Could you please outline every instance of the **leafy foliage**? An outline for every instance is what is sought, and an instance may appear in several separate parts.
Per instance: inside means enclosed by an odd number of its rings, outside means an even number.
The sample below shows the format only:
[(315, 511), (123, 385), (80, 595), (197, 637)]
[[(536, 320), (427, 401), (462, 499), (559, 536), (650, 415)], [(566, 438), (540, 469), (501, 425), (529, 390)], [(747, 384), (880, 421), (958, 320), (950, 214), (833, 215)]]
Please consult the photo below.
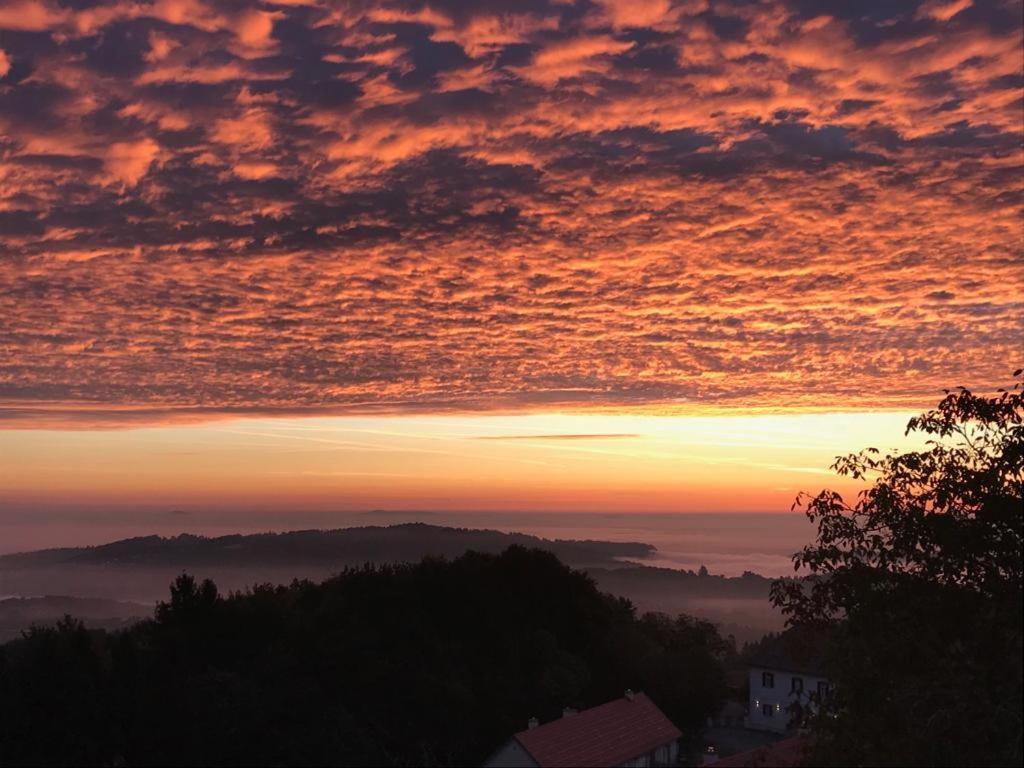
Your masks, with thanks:
[(587, 707), (621, 696), (626, 687), (645, 690), (681, 728), (695, 732), (724, 698), (722, 659), (728, 648), (711, 625), (688, 617), (636, 616), (630, 603), (598, 592), (589, 577), (568, 568), (547, 552), (513, 547), (498, 555), (470, 553), (453, 561), (426, 560), (417, 565), (353, 568), (320, 585), (304, 581), (287, 586), (258, 586), (245, 593), (220, 596), (214, 584), (183, 575), (172, 584), (170, 601), (159, 606), (154, 619), (118, 634), (88, 633), (73, 623), (31, 634), (2, 648), (0, 666), (0, 763), (257, 764), (335, 764), (448, 765), (477, 764), (533, 716), (553, 720), (566, 705)]
[(948, 392), (937, 408), (911, 420), (906, 430), (929, 435), (925, 450), (884, 456), (874, 449), (839, 458), (834, 467), (840, 474), (873, 481), (852, 506), (831, 490), (796, 502), (818, 526), (818, 541), (794, 556), (795, 567), (809, 570), (810, 579), (775, 582), (771, 597), (796, 625), (834, 628), (829, 664), (835, 693), (808, 719), (817, 736), (817, 762), (837, 764), (1020, 765), (1022, 761), (1022, 516), (1024, 512), (1024, 401), (1019, 369), (1015, 386), (992, 397), (982, 397), (962, 388)]

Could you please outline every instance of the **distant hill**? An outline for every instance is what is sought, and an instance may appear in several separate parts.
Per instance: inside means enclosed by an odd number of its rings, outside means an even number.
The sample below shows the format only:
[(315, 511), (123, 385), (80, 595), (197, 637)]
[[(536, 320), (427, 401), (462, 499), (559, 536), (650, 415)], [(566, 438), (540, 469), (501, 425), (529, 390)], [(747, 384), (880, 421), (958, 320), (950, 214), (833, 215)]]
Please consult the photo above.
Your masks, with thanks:
[(244, 535), (238, 534), (210, 538), (187, 534), (171, 537), (152, 536), (132, 538), (92, 547), (54, 549), (0, 556), (0, 570), (18, 569), (60, 565), (149, 566), (165, 565), (190, 566), (318, 565), (336, 567), (365, 562), (416, 562), (427, 556), (457, 557), (468, 550), (497, 553), (512, 545), (546, 549), (572, 566), (617, 565), (621, 559), (650, 557), (656, 550), (652, 545), (638, 542), (621, 543), (589, 540), (549, 540), (530, 535), (487, 530), (444, 527), (422, 523), (405, 523), (389, 526), (373, 526), (328, 530), (312, 530)]
[(436, 526), (417, 522), (397, 525), (207, 537), (185, 534), (172, 537), (151, 536), (126, 539), (99, 546), (44, 550), (0, 556), (0, 595), (27, 595), (54, 594), (152, 602), (166, 597), (168, 583), (185, 569), (199, 576), (213, 578), (223, 590), (239, 590), (256, 583), (288, 583), (299, 577), (320, 581), (348, 566), (370, 563), (416, 563), (428, 556), (452, 559), (470, 550), (497, 554), (512, 545), (549, 550), (565, 563), (578, 568), (598, 567), (610, 569), (652, 556), (656, 548), (642, 542), (622, 543), (599, 541), (549, 540), (525, 534)]
[(65, 615), (71, 615), (83, 621), (87, 627), (113, 630), (122, 628), (152, 616), (153, 607), (142, 604), (105, 599), (58, 596), (0, 599), (0, 643), (17, 637), (32, 625), (53, 625)]

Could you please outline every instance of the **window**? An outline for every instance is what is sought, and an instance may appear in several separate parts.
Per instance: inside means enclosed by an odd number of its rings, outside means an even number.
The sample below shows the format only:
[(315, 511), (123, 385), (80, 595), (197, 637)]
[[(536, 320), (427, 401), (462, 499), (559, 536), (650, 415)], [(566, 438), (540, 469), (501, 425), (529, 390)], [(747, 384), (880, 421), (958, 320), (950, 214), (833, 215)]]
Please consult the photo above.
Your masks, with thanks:
[(762, 672), (762, 687), (767, 688), (774, 688), (774, 674), (771, 672)]
[(769, 718), (774, 716), (774, 707), (770, 704), (762, 704), (762, 713), (765, 717), (769, 717)]
[(829, 683), (826, 681), (819, 681), (817, 685), (817, 689), (819, 697), (823, 698), (827, 696), (829, 692)]
[(794, 676), (791, 682), (791, 692), (798, 694), (803, 692), (804, 688), (804, 684), (802, 678)]

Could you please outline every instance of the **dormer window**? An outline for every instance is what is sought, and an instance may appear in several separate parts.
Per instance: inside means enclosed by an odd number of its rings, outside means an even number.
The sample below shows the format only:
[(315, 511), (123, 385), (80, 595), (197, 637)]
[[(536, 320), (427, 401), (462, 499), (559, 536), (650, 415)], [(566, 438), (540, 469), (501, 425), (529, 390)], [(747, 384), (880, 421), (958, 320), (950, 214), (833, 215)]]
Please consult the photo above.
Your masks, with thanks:
[(762, 672), (762, 687), (767, 688), (774, 688), (774, 674), (771, 672)]

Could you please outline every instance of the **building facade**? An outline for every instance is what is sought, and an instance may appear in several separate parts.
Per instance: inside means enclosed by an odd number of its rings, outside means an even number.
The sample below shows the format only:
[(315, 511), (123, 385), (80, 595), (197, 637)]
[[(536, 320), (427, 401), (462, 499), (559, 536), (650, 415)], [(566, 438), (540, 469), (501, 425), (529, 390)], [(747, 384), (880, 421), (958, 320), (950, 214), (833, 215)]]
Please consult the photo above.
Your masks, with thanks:
[(830, 692), (830, 682), (819, 674), (766, 666), (751, 666), (749, 670), (749, 706), (746, 726), (750, 728), (784, 733), (789, 729), (796, 704), (803, 708), (813, 707), (815, 702), (823, 699)]

